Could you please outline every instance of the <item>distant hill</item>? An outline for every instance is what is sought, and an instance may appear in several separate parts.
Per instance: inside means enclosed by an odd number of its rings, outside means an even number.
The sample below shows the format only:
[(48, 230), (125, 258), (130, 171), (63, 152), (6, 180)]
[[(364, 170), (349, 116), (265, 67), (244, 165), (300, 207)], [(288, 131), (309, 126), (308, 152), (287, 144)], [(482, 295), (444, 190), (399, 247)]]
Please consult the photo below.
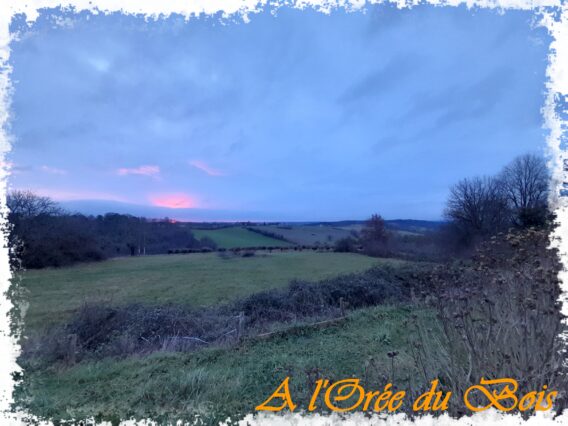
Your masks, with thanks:
[[(387, 228), (394, 230), (422, 233), (428, 231), (432, 231), (437, 229), (445, 223), (444, 221), (433, 221), (409, 219), (397, 219), (393, 220), (385, 220)], [(317, 226), (326, 226), (343, 228), (346, 227), (350, 227), (364, 224), (366, 220), (342, 220), (344, 221), (322, 222), (316, 222), (306, 223), (306, 225)]]
[(399, 230), (413, 232), (417, 232), (434, 231), (446, 223), (443, 221), (428, 221), (424, 220), (404, 219), (398, 219), (396, 220), (387, 220), (386, 223), (387, 227), (394, 230)]

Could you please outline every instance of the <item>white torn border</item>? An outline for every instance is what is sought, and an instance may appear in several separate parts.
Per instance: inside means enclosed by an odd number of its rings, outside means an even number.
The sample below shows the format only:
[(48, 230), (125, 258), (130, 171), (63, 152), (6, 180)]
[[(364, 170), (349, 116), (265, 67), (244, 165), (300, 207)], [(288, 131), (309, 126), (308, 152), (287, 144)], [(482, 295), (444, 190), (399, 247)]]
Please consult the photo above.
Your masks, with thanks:
[[(547, 28), (553, 40), (550, 47), (547, 71), (547, 85), (548, 93), (542, 111), (544, 118), (544, 127), (549, 131), (548, 144), (553, 181), (550, 201), (554, 204), (560, 225), (555, 232), (558, 239), (551, 244), (559, 249), (565, 270), (559, 274), (564, 292), (561, 300), (568, 301), (568, 196), (558, 197), (564, 182), (568, 182), (568, 122), (563, 122), (556, 112), (559, 99), (564, 99), (565, 107), (568, 103), (568, 2), (561, 0), (372, 0), (227, 0), (72, 0), (65, 1), (46, 0), (3, 0), (0, 4), (0, 213), (6, 213), (5, 199), (10, 165), (5, 162), (5, 156), (10, 150), (10, 138), (7, 127), (10, 115), (10, 98), (11, 92), (9, 60), (11, 35), (8, 27), (16, 14), (25, 14), (28, 22), (35, 22), (42, 8), (72, 8), (76, 12), (86, 11), (108, 13), (115, 12), (140, 15), (153, 19), (179, 14), (188, 19), (195, 16), (222, 13), (224, 17), (237, 17), (248, 23), (249, 16), (265, 8), (292, 7), (301, 9), (310, 8), (326, 13), (338, 8), (355, 11), (371, 4), (390, 3), (400, 8), (427, 3), (437, 6), (452, 6), (465, 5), (469, 7), (533, 10), (543, 13), (541, 23)], [(537, 425), (568, 424), (568, 414), (553, 419), (550, 413), (538, 413), (525, 422), (519, 417), (493, 411), (486, 411), (457, 421), (446, 415), (439, 418), (425, 416), (411, 421), (401, 414), (367, 417), (360, 413), (353, 413), (346, 416), (310, 414), (249, 414), (240, 424), (269, 425), (307, 424), (317, 426), (342, 424), (353, 425), (401, 425), (414, 423), (418, 426), (496, 424), (507, 426), (516, 424)], [(5, 293), (9, 289), (11, 275), (9, 265), (7, 241), (0, 248), (0, 379), (0, 425), (23, 424), (25, 413), (9, 413), (13, 387), (12, 372), (20, 370), (15, 361), (19, 351), (15, 339), (11, 337), (8, 313), (12, 306)], [(568, 316), (568, 303), (563, 303), (562, 312)], [(138, 424), (153, 424), (149, 419)], [(566, 151), (560, 147), (563, 139)], [(122, 424), (135, 424), (132, 420)], [(568, 116), (568, 108), (562, 113)], [(560, 240), (561, 235), (567, 238)]]

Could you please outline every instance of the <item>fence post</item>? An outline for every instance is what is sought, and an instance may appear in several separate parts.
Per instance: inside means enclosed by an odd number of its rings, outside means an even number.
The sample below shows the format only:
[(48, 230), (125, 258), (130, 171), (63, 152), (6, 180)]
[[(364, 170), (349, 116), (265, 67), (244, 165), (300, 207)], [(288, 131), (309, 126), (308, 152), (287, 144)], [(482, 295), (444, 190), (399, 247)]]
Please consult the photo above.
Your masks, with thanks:
[(344, 317), (345, 317), (346, 314), (345, 309), (345, 302), (343, 297), (340, 297), (339, 301), (340, 307), (341, 316)]
[(245, 317), (244, 312), (240, 312), (238, 316), (237, 341), (241, 341), (244, 335), (245, 323)]
[(76, 362), (77, 339), (77, 334), (69, 334), (68, 337), (67, 358), (67, 363), (70, 365), (74, 365)]

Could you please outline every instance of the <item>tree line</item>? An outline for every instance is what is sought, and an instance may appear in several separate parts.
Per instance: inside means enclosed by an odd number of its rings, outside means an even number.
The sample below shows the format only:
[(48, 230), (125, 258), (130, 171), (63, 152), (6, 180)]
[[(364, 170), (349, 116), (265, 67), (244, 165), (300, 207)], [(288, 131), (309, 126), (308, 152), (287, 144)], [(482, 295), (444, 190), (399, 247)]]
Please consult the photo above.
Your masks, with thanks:
[(78, 262), (103, 260), (109, 257), (167, 253), (172, 247), (188, 248), (216, 248), (215, 243), (207, 237), (197, 240), (191, 231), (167, 219), (152, 220), (123, 214), (111, 213), (95, 216), (67, 212), (50, 198), (37, 195), (29, 191), (12, 191), (7, 197), (9, 232), (9, 243), (13, 266), (21, 266), (27, 268), (60, 267)]
[[(444, 212), (446, 223), (440, 229), (421, 235), (403, 235), (388, 230), (382, 217), (376, 214), (367, 221), (361, 231), (336, 243), (335, 251), (361, 251), (372, 256), (403, 256), (435, 257), (441, 253), (446, 256), (467, 250), (491, 236), (512, 228), (542, 228), (550, 225), (554, 219), (548, 207), (549, 174), (544, 159), (536, 154), (526, 154), (516, 158), (495, 176), (480, 176), (462, 179), (450, 188)], [(67, 212), (50, 198), (37, 195), (29, 191), (13, 191), (7, 196), (9, 232), (9, 241), (13, 262), (20, 262), (23, 267), (34, 268), (66, 266), (77, 262), (100, 260), (117, 256), (166, 253), (174, 249), (198, 250), (217, 248), (210, 238), (196, 239), (189, 228), (165, 219), (154, 220), (116, 213), (94, 216)], [(264, 232), (248, 226), (256, 232)], [(283, 237), (270, 234), (275, 238)]]
[(550, 177), (544, 158), (534, 154), (526, 154), (517, 157), (494, 176), (477, 176), (463, 179), (451, 186), (444, 211), (445, 224), (438, 229), (422, 235), (402, 235), (389, 231), (382, 217), (376, 213), (367, 220), (360, 232), (353, 236), (337, 241), (335, 248), (338, 252), (360, 251), (373, 256), (402, 256), (412, 254), (424, 257), (446, 257), (468, 251), (476, 245), (492, 236), (510, 229), (545, 228), (553, 224), (554, 217), (548, 206), (549, 184)]
[(542, 157), (534, 154), (526, 154), (516, 158), (506, 166), (496, 176), (480, 176), (463, 179), (451, 187), (444, 214), (449, 223), (447, 231), (454, 239), (455, 244), (466, 247), (497, 233), (506, 231), (511, 228), (541, 228), (550, 225), (554, 218), (548, 206), (549, 185), (550, 177), (545, 161)]

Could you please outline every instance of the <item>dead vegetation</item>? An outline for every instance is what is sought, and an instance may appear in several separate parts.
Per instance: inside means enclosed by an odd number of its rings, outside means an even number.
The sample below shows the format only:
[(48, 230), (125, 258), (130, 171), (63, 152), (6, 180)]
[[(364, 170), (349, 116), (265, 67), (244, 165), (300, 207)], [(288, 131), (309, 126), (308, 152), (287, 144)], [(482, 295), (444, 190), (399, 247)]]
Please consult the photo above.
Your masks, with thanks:
[[(513, 378), (519, 382), (519, 392), (540, 391), (544, 385), (560, 392), (554, 407), (561, 412), (566, 404), (567, 379), (564, 363), (565, 345), (560, 336), (566, 329), (560, 309), (558, 273), (561, 267), (557, 252), (549, 248), (548, 232), (530, 229), (500, 234), (482, 244), (476, 252), (473, 262), (439, 266), (432, 273), (432, 289), (416, 295), (414, 302), (433, 307), (438, 315), (438, 324), (427, 324), (415, 317), (410, 321), (414, 332), (412, 336), (413, 357), (421, 376), (417, 383), (428, 383), (438, 377), (444, 387), (459, 396), (458, 401), (468, 387), (479, 383), (480, 379)], [(453, 414), (463, 414), (463, 408), (457, 405), (453, 407)], [(480, 404), (488, 402), (478, 395), (475, 400)]]

